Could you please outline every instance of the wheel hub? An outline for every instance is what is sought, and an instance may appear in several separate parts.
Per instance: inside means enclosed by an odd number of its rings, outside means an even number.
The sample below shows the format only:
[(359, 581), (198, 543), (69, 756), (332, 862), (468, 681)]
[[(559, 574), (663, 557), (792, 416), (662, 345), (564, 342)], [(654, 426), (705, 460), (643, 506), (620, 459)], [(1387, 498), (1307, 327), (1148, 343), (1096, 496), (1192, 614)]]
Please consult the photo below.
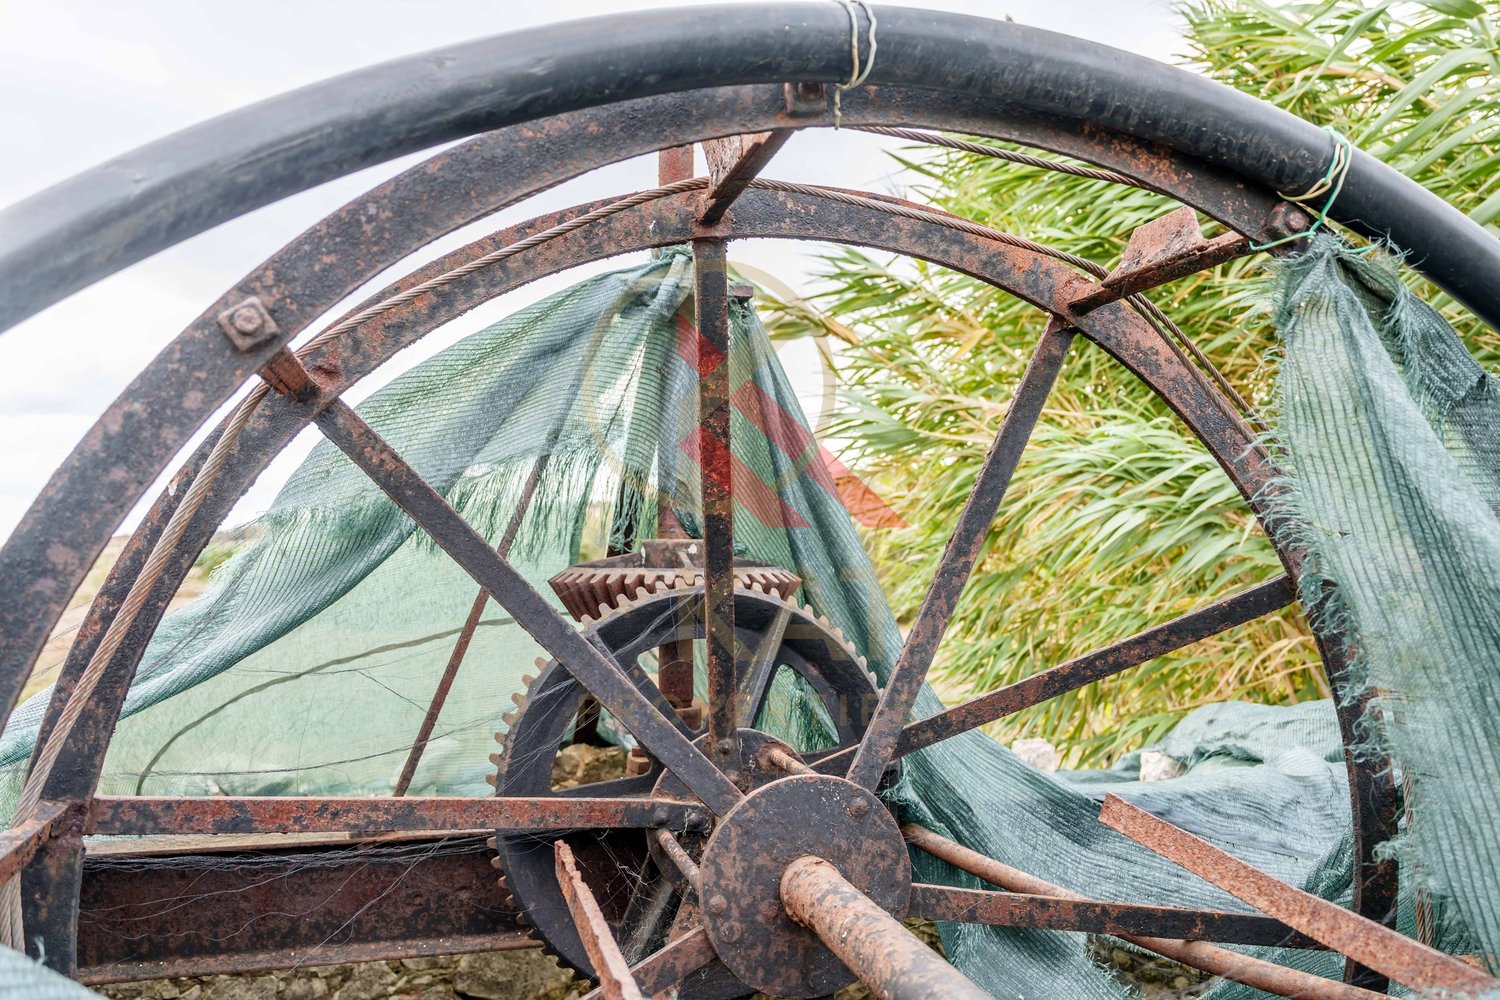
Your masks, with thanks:
[(830, 861), (846, 879), (886, 911), (899, 918), (906, 914), (911, 888), (907, 849), (898, 827), (885, 805), (872, 792), (842, 778), (808, 774), (784, 777), (751, 792), (723, 818), (705, 848), (700, 865), (704, 926), (720, 959), (746, 985), (775, 996), (800, 998), (829, 995), (854, 980), (852, 974), (812, 931), (794, 922), (782, 904), (780, 887), (785, 869), (797, 859), (810, 856)]

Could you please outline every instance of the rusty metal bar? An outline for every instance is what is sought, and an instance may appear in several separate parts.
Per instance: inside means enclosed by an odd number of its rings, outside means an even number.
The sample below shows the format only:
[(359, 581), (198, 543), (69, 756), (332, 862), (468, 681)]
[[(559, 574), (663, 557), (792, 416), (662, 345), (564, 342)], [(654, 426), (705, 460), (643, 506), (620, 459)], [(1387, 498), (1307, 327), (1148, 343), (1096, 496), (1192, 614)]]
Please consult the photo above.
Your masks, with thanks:
[[(489, 593), (481, 587), (451, 653), (393, 792), (398, 798), (406, 794), (435, 726), (489, 599)], [(517, 507), (495, 549), (501, 557), (507, 556), (531, 503), (550, 454), (550, 443), (548, 449), (537, 457), (524, 483)]]
[(885, 1000), (927, 1000), (937, 996), (950, 1000), (991, 1000), (987, 994), (841, 876), (833, 864), (815, 857), (802, 857), (788, 866), (781, 879), (781, 896), (788, 914), (798, 923), (810, 928), (860, 980)]
[(1194, 208), (1184, 206), (1133, 231), (1118, 266), (1094, 288), (1074, 298), (1069, 305), (1070, 313), (1078, 316), (1104, 305), (1198, 272), (1252, 252), (1250, 239), (1231, 231), (1210, 241), (1204, 238)]
[(704, 200), (705, 206), (699, 217), (699, 222), (706, 227), (716, 225), (738, 197), (792, 135), (792, 130), (777, 130), (761, 133), (737, 135), (704, 141), (702, 145), (712, 185)]
[[(1386, 995), (1284, 967), (1203, 942), (1135, 935), (1119, 935), (1125, 940), (1184, 964), (1276, 995), (1304, 1000), (1382, 1000)], [(901, 831), (909, 843), (958, 868), (1008, 891), (1083, 901), (1082, 896), (967, 848), (917, 824), (907, 823)]]
[(1500, 982), (1463, 962), (1328, 901), (1280, 881), (1199, 838), (1112, 795), (1105, 799), (1099, 818), (1102, 823), (1244, 901), (1347, 956), (1414, 990), (1461, 996), (1475, 995), (1500, 987)]
[(554, 845), (557, 879), (578, 932), (600, 981), (600, 989), (605, 1000), (644, 1000), (642, 992), (632, 976), (628, 965), (590, 888), (578, 872), (572, 852), (565, 841), (557, 840)]
[(662, 186), (690, 178), (694, 176), (694, 147), (692, 142), (684, 145), (662, 149), (658, 153), (658, 184)]
[(567, 664), (570, 671), (636, 738), (719, 816), (741, 799), (740, 791), (636, 688), (617, 663), (582, 636), (425, 481), (341, 399), (321, 411), (315, 420), (326, 436), (343, 451), (505, 608), (528, 633), (552, 656)]
[(695, 863), (670, 829), (664, 827), (654, 830), (653, 836), (657, 844), (687, 881), (695, 892), (699, 890), (701, 879), (699, 866)]
[(41, 846), (52, 834), (55, 823), (67, 810), (68, 804), (43, 800), (38, 803), (30, 817), (11, 826), (0, 834), (0, 885), (8, 881), (24, 868)]
[(1115, 643), (998, 689), (930, 717), (909, 724), (901, 733), (895, 756), (902, 756), (1122, 671), (1285, 607), (1296, 599), (1294, 584), (1283, 575)]
[(1099, 934), (1150, 936), (1225, 943), (1320, 949), (1324, 946), (1273, 918), (1260, 915), (1059, 897), (1054, 895), (978, 890), (928, 884), (913, 884), (909, 913), (935, 920)]
[(951, 535), (931, 585), (918, 612), (865, 735), (856, 751), (847, 778), (873, 790), (895, 750), (901, 733), (992, 522), (1048, 396), (1066, 358), (1075, 332), (1054, 316), (1045, 329), (1010, 404), (999, 431)]
[(733, 580), (733, 499), (729, 371), (730, 332), (728, 311), (729, 299), (726, 242), (715, 239), (693, 240), (697, 337), (699, 447), (702, 499), (702, 524), (705, 548), (705, 622), (709, 755), (722, 771), (734, 772), (739, 768), (736, 732), (738, 727)]
[[(664, 947), (630, 968), (631, 976), (644, 992), (653, 996), (663, 992), (680, 982), (687, 976), (715, 960), (716, 955), (704, 929), (700, 927), (671, 941)], [(601, 1000), (606, 996), (601, 986), (584, 995), (580, 1000)]]
[(708, 816), (693, 805), (646, 798), (477, 797), (126, 797), (98, 796), (90, 803), (88, 833), (116, 835), (313, 833), (356, 831), (364, 832), (471, 831), (482, 830), (512, 832), (600, 828), (648, 828), (664, 824), (680, 830), (707, 824)]

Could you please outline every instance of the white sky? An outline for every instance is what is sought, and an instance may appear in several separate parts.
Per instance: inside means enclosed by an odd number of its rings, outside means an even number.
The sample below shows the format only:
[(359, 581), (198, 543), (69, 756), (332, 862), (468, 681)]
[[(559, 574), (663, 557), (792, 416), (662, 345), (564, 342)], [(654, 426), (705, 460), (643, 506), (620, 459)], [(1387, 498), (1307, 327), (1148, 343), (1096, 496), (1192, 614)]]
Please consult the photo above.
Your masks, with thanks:
[[(338, 0), (66, 0), (0, 0), (0, 205), (6, 205), (120, 153), (208, 118), (301, 85), (398, 56), (525, 27), (619, 10), (682, 5), (664, 0)], [(6, 473), (0, 480), (0, 537), (8, 535), (49, 476), (106, 406), (159, 350), (237, 279), (319, 218), (414, 160), (408, 158), (329, 184), (229, 223), (100, 282), (0, 336), (0, 448)], [(1178, 50), (1176, 24), (1167, 0), (904, 0), (905, 5), (993, 16), (1088, 38), (1166, 60)], [(892, 191), (900, 184), (882, 150), (900, 146), (875, 136), (818, 132), (794, 136), (767, 176)], [(476, 311), (426, 339), (350, 394), (356, 400), (400, 371), (477, 328), (600, 267), (533, 285)], [(502, 224), (585, 200), (655, 185), (655, 158), (621, 164), (560, 187), (500, 216)], [(732, 259), (763, 269), (793, 288), (805, 288), (806, 248), (746, 243), (732, 247)], [(313, 440), (309, 432), (265, 474), (231, 518), (240, 521), (263, 509)], [(494, 220), (439, 243), (446, 250), (495, 226)]]

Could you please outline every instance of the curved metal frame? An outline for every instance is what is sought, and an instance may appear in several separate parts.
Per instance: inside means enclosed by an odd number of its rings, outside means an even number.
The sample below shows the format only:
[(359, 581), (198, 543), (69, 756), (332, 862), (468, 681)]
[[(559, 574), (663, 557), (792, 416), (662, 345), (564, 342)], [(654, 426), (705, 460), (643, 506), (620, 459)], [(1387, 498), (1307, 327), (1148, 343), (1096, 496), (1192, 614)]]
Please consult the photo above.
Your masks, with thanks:
[[(750, 131), (828, 124), (825, 108), (787, 106), (780, 86), (725, 87), (706, 92), (642, 97), (660, 84), (639, 80), (602, 91), (586, 72), (542, 102), (517, 98), (524, 74), (495, 53), (493, 41), (465, 46), (450, 86), (473, 93), (506, 79), (482, 108), (467, 106), (409, 141), (531, 116), (603, 93), (632, 101), (506, 129), (442, 153), (343, 208), (288, 246), (211, 307), (137, 379), (64, 466), (0, 556), (0, 572), (29, 581), (0, 602), (0, 632), (8, 639), (0, 680), (11, 701), (61, 608), (125, 511), (202, 419), (332, 303), (384, 267), (452, 229), (592, 167), (664, 146)], [(317, 400), (273, 395), (253, 418), (222, 476), (65, 749), (44, 796), (73, 808), (66, 832), (45, 844), (27, 870), (31, 918), (49, 937), (49, 956), (70, 967), (86, 811), (130, 675), (172, 592), (221, 517), (274, 454), (332, 398), (395, 350), (455, 315), (514, 286), (585, 260), (696, 238), (780, 237), (861, 243), (933, 261), (993, 283), (1070, 322), (1160, 393), (1208, 446), (1252, 504), (1270, 468), (1220, 394), (1126, 306), (1112, 303), (1073, 318), (1067, 306), (1092, 284), (1061, 263), (929, 222), (881, 215), (859, 206), (752, 188), (740, 195), (731, 215), (711, 228), (699, 223), (697, 192), (669, 197), (558, 239), (357, 327), (304, 361), (322, 379)], [(1192, 76), (1069, 39), (1065, 58), (1054, 36), (1003, 25), (1001, 50), (1026, 46), (1025, 65), (954, 80), (995, 38), (995, 22), (882, 10), (880, 82), (932, 84), (951, 93), (872, 86), (844, 95), (843, 118), (851, 124), (913, 124), (1026, 142), (1110, 166), (1205, 211), (1256, 240), (1273, 235), (1271, 214), (1280, 201), (1256, 180), (1296, 189), (1320, 171), (1328, 150), (1308, 125)], [(274, 135), (277, 116), (301, 102), (327, 101), (378, 76), (394, 87), (422, 68), (409, 60), (295, 93), (131, 154), (176, 163), (127, 204), (110, 195), (76, 199), (87, 174), (0, 215), (0, 231), (19, 232), (18, 247), (64, 239), (83, 225), (154, 233), (111, 256), (89, 240), (74, 241), (67, 280), (37, 270), (23, 254), (0, 258), (0, 288), (13, 288), (18, 274), (32, 278), (32, 299), (5, 298), (21, 313), (172, 241), (320, 177), (319, 170), (351, 169), (393, 154), (383, 129), (416, 106), (403, 104), (379, 122), (355, 113), (326, 150), (270, 163), (253, 183), (232, 177), (217, 187), (203, 158), (228, 120)], [(1414, 199), (1386, 167), (1358, 157), (1339, 205), (1352, 225), (1421, 251), (1435, 230), (1456, 246), (1478, 229), (1426, 193)], [(182, 492), (164, 493), (124, 553), (78, 635), (43, 734)], [(1359, 845), (1367, 876), (1355, 884), (1362, 911), (1383, 916), (1392, 897), (1389, 867), (1371, 864), (1373, 845), (1389, 831), (1390, 796), (1370, 766), (1350, 763)], [(1474, 294), (1471, 279), (1500, 266), (1500, 251), (1487, 240), (1458, 272), (1443, 254), (1424, 257), (1427, 273), (1493, 322), (1495, 304)], [(827, 34), (825, 8), (800, 7), (808, 30), (777, 41), (778, 58), (816, 64), (795, 73), (755, 67), (748, 80), (827, 78), (831, 63), (802, 42)], [(595, 206), (583, 206), (508, 229), (419, 269), (370, 299), (374, 301)], [(279, 334), (242, 353), (219, 332), (218, 314), (254, 295), (273, 317)], [(1222, 134), (1206, 146), (1147, 111), (1128, 115), (1119, 95), (1172, 94), (1172, 119), (1197, 108)], [(752, 51), (769, 36), (757, 25), (786, 20), (782, 5), (717, 11), (750, 26), (733, 50)], [(631, 15), (622, 74), (663, 28), (650, 17)], [(744, 81), (733, 64), (667, 75), (675, 86)], [(152, 230), (173, 199), (204, 184), (205, 202)], [(675, 45), (709, 25), (674, 11)], [(105, 506), (85, 486), (105, 478), (124, 485)], [(936, 39), (953, 45), (936, 73), (923, 46)], [(178, 475), (185, 482), (212, 445), (212, 436)], [(74, 544), (58, 549), (58, 526), (65, 521)], [(372, 221), (366, 209), (379, 200), (388, 210)], [(1116, 100), (1100, 105), (1098, 88), (1109, 85)], [(1296, 553), (1281, 553), (1294, 577)], [(1324, 651), (1335, 684), (1339, 667)], [(222, 155), (246, 155), (244, 142)], [(475, 176), (491, 186), (474, 194)]]

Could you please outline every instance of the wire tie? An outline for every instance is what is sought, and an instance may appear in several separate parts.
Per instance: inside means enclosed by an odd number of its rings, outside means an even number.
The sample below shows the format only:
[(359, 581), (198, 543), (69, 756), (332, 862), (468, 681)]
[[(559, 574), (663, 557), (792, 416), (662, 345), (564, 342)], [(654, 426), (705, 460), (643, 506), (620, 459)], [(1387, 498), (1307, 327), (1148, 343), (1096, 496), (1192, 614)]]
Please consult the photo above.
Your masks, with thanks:
[[(873, 67), (877, 48), (876, 30), (877, 20), (871, 4), (866, 0), (840, 0), (849, 16), (850, 25), (851, 77), (846, 83), (834, 85), (833, 105), (834, 127), (839, 128), (841, 120), (841, 97), (845, 90), (862, 85), (868, 78)], [(868, 55), (862, 63), (859, 51), (859, 26), (856, 5), (864, 11), (869, 22), (868, 35)]]
[(1313, 235), (1322, 228), (1327, 221), (1327, 217), (1342, 189), (1353, 159), (1353, 146), (1349, 139), (1331, 126), (1324, 126), (1323, 130), (1334, 138), (1333, 154), (1323, 176), (1311, 187), (1300, 194), (1277, 193), (1283, 200), (1301, 205), (1327, 194), (1327, 198), (1317, 212), (1310, 227), (1304, 231), (1287, 235), (1265, 243), (1249, 243), (1250, 250), (1262, 251)]

